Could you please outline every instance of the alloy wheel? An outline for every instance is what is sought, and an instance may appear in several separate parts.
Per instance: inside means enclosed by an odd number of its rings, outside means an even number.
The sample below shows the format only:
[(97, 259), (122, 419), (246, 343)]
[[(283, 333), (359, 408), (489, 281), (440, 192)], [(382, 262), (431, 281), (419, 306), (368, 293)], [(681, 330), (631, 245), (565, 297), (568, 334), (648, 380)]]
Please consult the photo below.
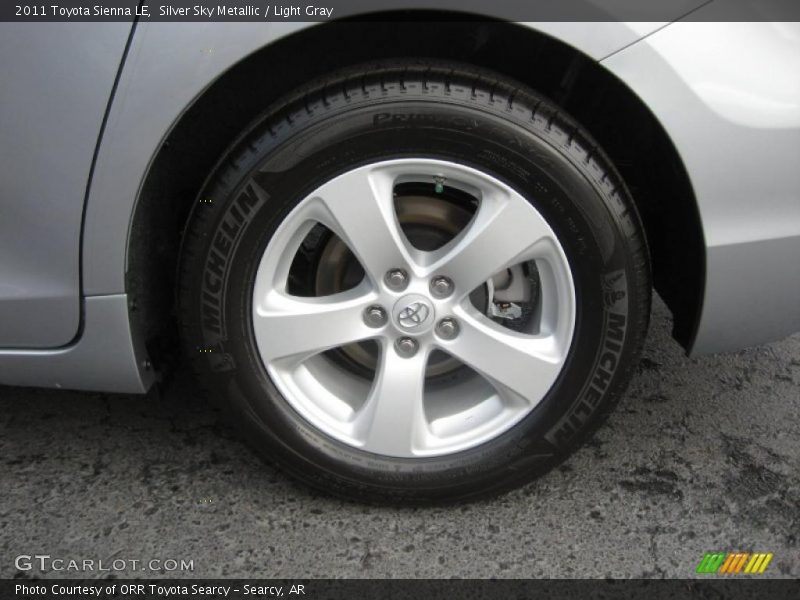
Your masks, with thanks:
[[(266, 371), (291, 407), (313, 426), (342, 443), (378, 455), (408, 458), (445, 455), (475, 447), (502, 434), (536, 408), (560, 375), (573, 340), (576, 308), (575, 291), (568, 261), (556, 235), (536, 208), (521, 194), (488, 173), (448, 161), (420, 158), (391, 160), (360, 166), (329, 180), (301, 201), (286, 217), (270, 241), (260, 261), (253, 290), (253, 334)], [(407, 226), (406, 212), (422, 214), (446, 197), (457, 198), (466, 206), (462, 229), (447, 234), (443, 243), (426, 243)], [(331, 263), (315, 258), (316, 272), (297, 274), (297, 256), (313, 244), (321, 229), (327, 233), (327, 249), (338, 244), (337, 260)], [(300, 293), (292, 282), (299, 277), (324, 278), (334, 269), (350, 273), (349, 283)], [(418, 190), (411, 209), (400, 204), (408, 186)]]

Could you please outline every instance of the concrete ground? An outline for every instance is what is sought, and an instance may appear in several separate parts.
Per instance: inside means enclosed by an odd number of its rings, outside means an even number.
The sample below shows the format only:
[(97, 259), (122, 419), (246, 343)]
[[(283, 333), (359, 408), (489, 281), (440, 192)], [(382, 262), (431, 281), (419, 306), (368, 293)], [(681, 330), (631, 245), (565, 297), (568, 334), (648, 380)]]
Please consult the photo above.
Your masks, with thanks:
[(19, 555), (49, 554), (54, 558), (128, 561), (119, 576), (159, 576), (159, 572), (131, 570), (130, 560), (193, 560), (194, 571), (173, 571), (172, 576), (223, 577), (689, 577), (707, 551), (758, 551), (775, 553), (764, 576), (800, 578), (800, 336), (734, 354), (688, 359), (669, 335), (669, 314), (657, 301), (644, 359), (624, 401), (595, 438), (562, 466), (531, 485), (496, 499), (448, 509), (385, 509), (344, 502), (310, 492), (264, 463), (219, 425), (216, 413), (193, 395), (190, 385), (177, 381), (159, 398), (0, 387), (0, 576), (81, 576), (73, 572), (16, 571), (14, 558)]

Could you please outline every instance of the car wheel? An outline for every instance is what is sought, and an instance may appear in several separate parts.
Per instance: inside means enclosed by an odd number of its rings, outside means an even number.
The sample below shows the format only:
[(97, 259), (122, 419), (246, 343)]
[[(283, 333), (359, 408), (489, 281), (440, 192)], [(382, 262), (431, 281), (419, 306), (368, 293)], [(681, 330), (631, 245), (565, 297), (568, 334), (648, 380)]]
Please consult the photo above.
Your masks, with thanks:
[(471, 67), (410, 62), (351, 69), (314, 83), (269, 109), (229, 150), (198, 197), (187, 226), (182, 253), (179, 296), (182, 337), (201, 381), (262, 454), (295, 476), (327, 492), (365, 500), (414, 503), (468, 499), (518, 486), (551, 468), (582, 440), (619, 397), (639, 355), (649, 316), (650, 278), (645, 240), (635, 207), (617, 172), (586, 131), (551, 102), (504, 76)]

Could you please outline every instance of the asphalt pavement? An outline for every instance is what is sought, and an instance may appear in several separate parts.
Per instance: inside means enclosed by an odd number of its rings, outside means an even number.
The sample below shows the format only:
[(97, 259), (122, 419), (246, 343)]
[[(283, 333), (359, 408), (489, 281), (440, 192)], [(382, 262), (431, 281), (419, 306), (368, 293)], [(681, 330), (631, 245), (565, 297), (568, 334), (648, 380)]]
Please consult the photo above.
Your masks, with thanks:
[[(500, 577), (692, 577), (706, 551), (774, 552), (764, 576), (800, 578), (800, 336), (738, 353), (689, 359), (669, 336), (670, 314), (656, 302), (649, 338), (638, 372), (618, 409), (592, 441), (554, 471), (530, 485), (496, 499), (450, 508), (383, 508), (332, 499), (295, 483), (261, 460), (220, 424), (217, 413), (195, 395), (188, 379), (180, 376), (161, 394), (134, 396), (0, 387), (0, 577), (87, 576), (87, 572), (53, 571), (51, 561), (66, 570), (71, 561), (93, 560), (124, 567), (115, 576), (264, 577)], [(191, 561), (191, 567), (169, 571), (170, 561)], [(49, 555), (44, 571), (36, 560), (16, 557)]]

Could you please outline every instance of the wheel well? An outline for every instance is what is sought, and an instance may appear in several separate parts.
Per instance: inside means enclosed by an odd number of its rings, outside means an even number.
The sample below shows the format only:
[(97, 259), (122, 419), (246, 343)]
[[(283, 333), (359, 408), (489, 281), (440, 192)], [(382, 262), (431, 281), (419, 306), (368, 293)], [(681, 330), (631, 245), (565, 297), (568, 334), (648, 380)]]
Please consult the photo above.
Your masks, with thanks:
[(698, 212), (687, 173), (665, 130), (633, 92), (596, 62), (566, 44), (528, 28), (511, 23), (472, 19), (445, 13), (422, 12), (416, 22), (408, 12), (399, 20), (361, 20), (326, 24), (303, 30), (268, 46), (239, 62), (206, 89), (167, 134), (152, 164), (138, 199), (129, 242), (126, 288), (132, 303), (131, 324), (147, 339), (147, 348), (157, 368), (177, 360), (176, 329), (174, 322), (176, 271), (181, 238), (188, 213), (209, 172), (240, 132), (277, 99), (310, 80), (347, 66), (375, 60), (411, 57), (453, 60), (487, 68), (519, 80), (554, 100), (590, 131), (623, 176), (642, 216), (650, 249), (655, 287), (674, 314), (674, 337), (687, 348), (691, 343), (701, 305), (704, 277), (704, 243)]

